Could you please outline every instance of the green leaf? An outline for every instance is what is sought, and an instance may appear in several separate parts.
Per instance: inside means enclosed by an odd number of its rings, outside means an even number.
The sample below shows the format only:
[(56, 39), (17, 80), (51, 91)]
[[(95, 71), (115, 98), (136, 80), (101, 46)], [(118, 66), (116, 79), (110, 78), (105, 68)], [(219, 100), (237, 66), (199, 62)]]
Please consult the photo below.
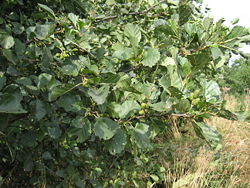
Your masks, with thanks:
[(76, 136), (77, 136), (77, 141), (78, 143), (82, 143), (88, 139), (91, 135), (92, 133), (91, 124), (89, 120), (85, 118), (81, 117), (78, 117), (72, 121), (71, 126), (75, 127), (69, 132), (73, 135)]
[(50, 92), (48, 98), (49, 96), (49, 101), (53, 101), (57, 98), (67, 93), (80, 85), (80, 84), (75, 85), (71, 84), (68, 84), (64, 85), (60, 85), (52, 88)]
[(245, 35), (249, 34), (248, 29), (242, 26), (235, 26), (231, 31), (226, 38), (227, 39), (232, 39), (237, 37), (241, 37)]
[(152, 48), (147, 48), (144, 53), (142, 64), (145, 66), (152, 67), (157, 64), (157, 63), (160, 59), (160, 51), (159, 53), (158, 49)]
[(211, 57), (206, 53), (201, 53), (197, 54), (194, 54), (190, 55), (187, 57), (191, 63), (193, 65), (191, 66), (196, 66), (196, 67), (201, 69), (203, 67), (207, 65), (208, 65), (211, 60)]
[(238, 23), (240, 19), (238, 18), (236, 18), (232, 20), (231, 23), (233, 25), (237, 24)]
[(127, 141), (127, 137), (125, 131), (119, 128), (117, 131), (117, 132), (114, 137), (109, 140), (108, 140), (107, 144), (108, 148), (108, 151), (113, 155), (121, 153), (124, 149), (126, 145)]
[(168, 89), (171, 85), (171, 80), (169, 76), (167, 75), (164, 76), (163, 75), (159, 81), (159, 84), (163, 87), (166, 92)]
[(54, 25), (54, 24), (49, 23), (47, 24), (42, 24), (44, 25), (37, 24), (35, 29), (35, 33), (36, 37), (40, 40), (44, 40), (45, 39), (51, 35), (53, 31), (55, 26)]
[(65, 111), (68, 112), (77, 112), (81, 110), (81, 105), (80, 107), (81, 99), (79, 95), (75, 95), (67, 94), (65, 95), (60, 97), (60, 98), (57, 102), (58, 106), (64, 108)]
[(138, 46), (139, 43), (141, 39), (141, 33), (140, 28), (139, 26), (134, 24), (129, 23), (125, 26), (124, 33), (128, 38), (129, 38), (130, 42), (133, 46)]
[(94, 125), (94, 131), (96, 135), (97, 136), (102, 139), (107, 140), (111, 139), (116, 133), (120, 126), (115, 122), (112, 120), (108, 118), (104, 118), (100, 117), (100, 119), (99, 117)]
[(9, 49), (14, 46), (15, 42), (13, 37), (9, 35), (5, 35), (1, 40), (2, 40), (0, 43), (1, 46), (5, 49)]
[(125, 118), (129, 116), (130, 114), (130, 113), (138, 111), (141, 109), (139, 104), (134, 100), (129, 100), (125, 101), (122, 105), (115, 106), (117, 107), (113, 110), (119, 115), (120, 118)]
[(69, 12), (68, 17), (75, 27), (77, 27), (77, 24), (79, 17), (72, 13), (70, 13)]
[(164, 61), (161, 62), (161, 65), (167, 67), (168, 68), (170, 66), (176, 66), (175, 60), (174, 59), (170, 57), (166, 57)]
[(20, 77), (19, 79), (15, 80), (16, 83), (27, 86), (30, 85), (32, 85), (32, 82), (30, 78), (26, 77)]
[(174, 110), (178, 113), (182, 113), (189, 112), (189, 111), (191, 107), (191, 105), (188, 99), (181, 99), (183, 100), (179, 100), (181, 101), (179, 102), (175, 105), (173, 106)]
[(45, 73), (43, 73), (38, 76), (38, 80), (37, 87), (41, 89), (42, 88), (46, 88), (48, 84), (52, 79), (52, 75)]
[(63, 74), (71, 76), (77, 76), (79, 72), (79, 69), (77, 65), (73, 63), (68, 63), (62, 66), (62, 70)]
[(147, 124), (141, 123), (137, 123), (135, 128), (133, 128), (133, 137), (135, 141), (135, 142), (139, 148), (144, 149), (149, 148), (151, 147), (150, 140), (149, 136), (147, 134), (149, 127)]
[(223, 54), (221, 50), (219, 49), (221, 48), (214, 47), (210, 49), (212, 50), (211, 51), (213, 59), (215, 60), (222, 56), (223, 56)]
[(201, 82), (204, 91), (205, 97), (207, 102), (214, 103), (218, 100), (217, 99), (221, 96), (221, 94), (220, 88), (217, 82), (212, 80), (209, 81), (205, 80), (203, 82), (202, 80), (202, 84)]
[(6, 77), (2, 75), (1, 76), (1, 71), (0, 73), (0, 90), (2, 90), (6, 83)]
[(50, 137), (54, 139), (56, 139), (60, 137), (62, 133), (61, 129), (57, 126), (52, 126), (54, 127), (48, 127), (48, 132)]
[(218, 132), (217, 130), (216, 130), (212, 127), (203, 122), (198, 122), (194, 125), (196, 125), (196, 131), (200, 137), (204, 138), (209, 145), (213, 148), (215, 149), (216, 148), (221, 145), (222, 137)]
[(134, 57), (135, 57), (136, 54), (133, 48), (122, 48), (124, 49), (117, 50), (113, 53), (113, 57), (115, 57), (122, 60), (128, 60)]
[(6, 59), (14, 64), (16, 64), (17, 58), (11, 49), (4, 49), (3, 48), (2, 53)]
[(188, 4), (184, 1), (179, 7), (179, 24), (182, 25), (186, 23), (186, 21), (187, 23), (189, 19), (192, 14), (193, 10), (192, 12), (192, 9), (189, 4)]
[(18, 35), (23, 33), (25, 29), (24, 26), (23, 26), (19, 23), (18, 22), (14, 22), (13, 24), (14, 28), (13, 26), (13, 32)]
[(97, 89), (89, 89), (88, 94), (89, 95), (90, 95), (95, 102), (99, 105), (103, 104), (106, 100), (107, 96), (108, 96), (110, 87), (108, 86), (102, 86), (101, 88)]
[(13, 85), (13, 86), (11, 85), (6, 88), (4, 93), (0, 93), (0, 113), (11, 113), (16, 114), (27, 113), (27, 111), (23, 109), (21, 104), (22, 98), (23, 98), (21, 94), (20, 89)]
[(47, 109), (45, 103), (42, 101), (38, 99), (36, 101), (36, 106), (35, 115), (38, 121), (42, 119), (47, 113)]
[(47, 6), (43, 4), (38, 3), (39, 8), (40, 7), (49, 13), (49, 14), (53, 19), (57, 19), (56, 18), (55, 14), (53, 10)]

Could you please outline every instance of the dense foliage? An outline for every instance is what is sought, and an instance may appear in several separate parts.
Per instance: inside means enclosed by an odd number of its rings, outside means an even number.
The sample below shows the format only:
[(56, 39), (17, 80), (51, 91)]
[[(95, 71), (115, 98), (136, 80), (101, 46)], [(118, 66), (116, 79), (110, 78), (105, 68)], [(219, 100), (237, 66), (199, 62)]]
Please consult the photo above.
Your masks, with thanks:
[[(49, 187), (111, 187), (120, 187), (132, 182), (134, 186), (145, 187), (145, 182), (127, 173), (137, 169), (129, 169), (129, 161), (133, 158), (140, 166), (148, 161), (145, 152), (154, 149), (154, 139), (171, 127), (179, 128), (191, 123), (198, 136), (202, 138), (213, 148), (218, 147), (221, 138), (218, 132), (203, 121), (213, 115), (234, 118), (230, 112), (226, 111), (220, 98), (221, 92), (217, 82), (220, 78), (219, 71), (228, 62), (231, 52), (238, 53), (239, 46), (249, 39), (249, 30), (237, 25), (232, 30), (224, 26), (222, 19), (215, 23), (212, 18), (204, 17), (200, 11), (199, 3), (188, 0), (94, 0), (90, 1), (78, 0), (35, 0), (31, 1), (13, 0), (5, 0), (1, 2), (0, 19), (0, 170), (0, 184), (16, 187), (25, 187), (45, 185)], [(152, 181), (161, 181), (161, 175), (148, 177)], [(156, 173), (164, 173), (164, 167), (155, 166)]]
[(224, 86), (228, 87), (232, 90), (229, 91), (232, 92), (234, 94), (243, 94), (247, 92), (247, 88), (248, 90), (250, 87), (250, 73), (249, 75), (250, 69), (250, 61), (242, 58), (235, 61), (232, 66), (228, 67), (225, 68), (224, 76), (224, 80), (221, 84)]

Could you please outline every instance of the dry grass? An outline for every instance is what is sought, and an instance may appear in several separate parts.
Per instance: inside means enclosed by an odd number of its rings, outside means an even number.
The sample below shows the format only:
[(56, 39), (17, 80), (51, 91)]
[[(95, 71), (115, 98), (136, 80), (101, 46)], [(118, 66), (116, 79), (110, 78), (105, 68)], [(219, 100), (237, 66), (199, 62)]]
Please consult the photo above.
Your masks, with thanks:
[[(250, 179), (250, 123), (243, 122), (237, 121), (232, 121), (221, 118), (214, 117), (209, 123), (214, 126), (222, 133), (223, 137), (223, 152), (230, 154), (232, 158), (232, 162), (236, 163), (235, 164), (235, 170), (239, 171), (240, 173), (238, 177), (236, 178), (238, 183), (249, 183)], [(227, 96), (226, 98), (227, 104), (227, 108), (231, 110), (236, 110), (240, 107), (238, 106), (242, 106), (246, 109), (244, 110), (249, 110), (250, 105), (249, 104), (247, 100), (241, 102), (246, 102), (242, 104), (240, 104), (238, 99), (237, 101), (233, 96)]]
[[(209, 124), (214, 126), (223, 136), (223, 144), (220, 152), (211, 151), (205, 146), (200, 147), (200, 146), (194, 144), (194, 139), (186, 140), (178, 144), (177, 148), (172, 154), (174, 159), (172, 163), (165, 162), (163, 165), (167, 171), (165, 182), (165, 186), (171, 188), (246, 188), (250, 187), (250, 123), (235, 121), (231, 121), (216, 117), (208, 121)], [(226, 96), (227, 108), (233, 111), (241, 109), (249, 110), (249, 104), (242, 104), (233, 97), (231, 96)], [(194, 157), (194, 152), (189, 149), (199, 146), (199, 150)], [(242, 102), (245, 101), (241, 99)]]

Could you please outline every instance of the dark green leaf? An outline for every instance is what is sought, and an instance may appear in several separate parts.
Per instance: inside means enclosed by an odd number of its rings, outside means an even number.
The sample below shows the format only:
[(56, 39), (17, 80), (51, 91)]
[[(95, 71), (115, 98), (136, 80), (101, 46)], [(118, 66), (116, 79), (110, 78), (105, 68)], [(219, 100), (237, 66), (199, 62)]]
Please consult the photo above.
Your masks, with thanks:
[(47, 6), (43, 4), (38, 3), (39, 8), (40, 7), (49, 13), (50, 16), (54, 19), (56, 19), (56, 17), (53, 10)]
[(52, 137), (54, 139), (56, 139), (60, 137), (62, 133), (61, 129), (57, 126), (52, 126), (54, 127), (48, 127), (48, 132), (51, 138)]
[(77, 136), (77, 141), (78, 143), (82, 143), (88, 139), (91, 135), (92, 133), (91, 124), (89, 120), (85, 118), (81, 117), (78, 117), (72, 121), (71, 126), (75, 127), (69, 132), (73, 135), (76, 136)]
[(116, 133), (120, 126), (115, 122), (112, 120), (108, 118), (98, 118), (95, 124), (94, 125), (94, 131), (96, 135), (97, 136), (102, 139), (107, 140), (111, 139)]
[(197, 122), (196, 125), (197, 127), (196, 131), (198, 131), (198, 135), (204, 138), (207, 142), (212, 148), (216, 148), (221, 145), (222, 138), (220, 134), (212, 127), (203, 122)]
[(80, 107), (81, 99), (79, 95), (75, 95), (67, 94), (61, 97), (60, 98), (57, 102), (58, 106), (64, 108), (65, 111), (68, 112), (77, 112), (81, 110), (81, 105)]
[(20, 90), (17, 88), (12, 88), (11, 87), (10, 92), (0, 93), (0, 112), (3, 113), (12, 113), (16, 114), (27, 113), (27, 111), (23, 109), (21, 103), (20, 103), (22, 99), (22, 95), (20, 94)]
[(68, 85), (60, 85), (52, 88), (50, 93), (49, 94), (49, 101), (52, 101), (61, 96), (69, 92), (75, 88), (79, 86), (79, 84), (75, 85), (71, 84), (66, 84)]
[(117, 132), (114, 137), (109, 140), (108, 140), (107, 144), (109, 152), (114, 155), (117, 154), (121, 153), (124, 149), (126, 145), (127, 141), (127, 137), (125, 131), (122, 129), (118, 129)]
[(42, 101), (38, 99), (36, 101), (36, 106), (35, 115), (38, 121), (42, 119), (47, 113), (47, 109), (45, 103)]
[(139, 148), (144, 149), (149, 148), (151, 147), (150, 140), (149, 136), (147, 134), (149, 127), (148, 125), (141, 123), (137, 123), (135, 128), (133, 130), (133, 136), (135, 140), (135, 142)]

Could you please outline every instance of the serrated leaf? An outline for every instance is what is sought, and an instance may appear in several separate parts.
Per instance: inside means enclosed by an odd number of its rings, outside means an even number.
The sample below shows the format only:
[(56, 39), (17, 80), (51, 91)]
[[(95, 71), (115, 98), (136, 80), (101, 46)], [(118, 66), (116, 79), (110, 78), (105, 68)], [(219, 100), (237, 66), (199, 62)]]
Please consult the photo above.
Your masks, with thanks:
[(141, 34), (140, 27), (137, 25), (129, 23), (129, 24), (126, 25), (124, 30), (124, 34), (129, 38), (130, 42), (133, 46), (138, 46), (139, 43), (141, 39)]
[(89, 89), (88, 93), (89, 97), (90, 95), (94, 101), (99, 105), (103, 104), (106, 100), (107, 96), (108, 96), (110, 87), (108, 86), (102, 86), (101, 88), (97, 89)]
[(120, 118), (124, 118), (128, 117), (131, 112), (139, 111), (140, 109), (140, 105), (134, 100), (127, 100), (129, 101), (125, 101), (122, 105), (115, 106), (117, 107), (113, 110), (119, 115)]
[(142, 63), (145, 66), (152, 67), (157, 64), (157, 63), (160, 59), (160, 51), (159, 53), (158, 49), (153, 48), (149, 48), (145, 50)]
[(56, 17), (53, 10), (47, 6), (43, 4), (38, 3), (39, 8), (40, 7), (49, 13), (50, 16), (54, 19), (56, 19)]
[(117, 132), (114, 137), (109, 140), (108, 141), (107, 143), (109, 152), (114, 155), (117, 154), (121, 153), (124, 149), (126, 145), (127, 141), (127, 137), (125, 131), (121, 129), (118, 129)]
[(120, 126), (115, 122), (112, 120), (108, 118), (104, 118), (100, 117), (100, 119), (99, 117), (94, 125), (94, 131), (96, 135), (97, 136), (102, 139), (107, 140), (111, 139), (116, 133)]
[(198, 129), (195, 130), (198, 131), (198, 135), (203, 137), (211, 147), (215, 149), (216, 148), (220, 145), (222, 140), (222, 136), (219, 134), (217, 130), (216, 130), (212, 127), (203, 122), (197, 122), (196, 125)]

